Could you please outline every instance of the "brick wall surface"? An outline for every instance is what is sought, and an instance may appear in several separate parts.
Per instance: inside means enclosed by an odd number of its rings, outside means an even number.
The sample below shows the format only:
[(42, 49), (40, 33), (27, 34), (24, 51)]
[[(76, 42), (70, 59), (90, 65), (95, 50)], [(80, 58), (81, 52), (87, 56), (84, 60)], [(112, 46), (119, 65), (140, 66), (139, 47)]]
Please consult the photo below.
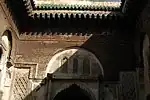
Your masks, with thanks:
[[(57, 51), (67, 48), (77, 46), (84, 48), (90, 51), (95, 54), (100, 61), (103, 67), (104, 67), (104, 71), (106, 80), (112, 80), (117, 79), (118, 72), (121, 70), (127, 70), (132, 69), (135, 67), (134, 63), (135, 63), (133, 59), (134, 59), (133, 46), (133, 42), (129, 34), (130, 33), (121, 32), (123, 33), (115, 31), (109, 35), (103, 36), (105, 35), (93, 35), (89, 37), (84, 40), (80, 41), (80, 37), (78, 40), (74, 41), (69, 41), (61, 39), (62, 40), (57, 40), (57, 38), (54, 40), (50, 39), (44, 40), (46, 39), (38, 39), (32, 40), (22, 39), (16, 43), (17, 47), (16, 52), (16, 62), (29, 62), (38, 63), (38, 77), (40, 77), (45, 73), (41, 73), (45, 71), (47, 65), (51, 58)], [(69, 40), (74, 39), (73, 36), (69, 38), (71, 39)], [(36, 36), (32, 36), (30, 37), (34, 37)]]

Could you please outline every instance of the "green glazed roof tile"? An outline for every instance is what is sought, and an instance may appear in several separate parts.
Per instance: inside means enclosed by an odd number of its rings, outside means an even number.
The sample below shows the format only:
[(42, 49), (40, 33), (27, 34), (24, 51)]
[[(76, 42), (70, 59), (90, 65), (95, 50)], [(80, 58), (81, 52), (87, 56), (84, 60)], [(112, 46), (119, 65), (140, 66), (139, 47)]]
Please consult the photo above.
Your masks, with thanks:
[(106, 8), (118, 8), (120, 7), (110, 6), (101, 6), (87, 5), (70, 5), (64, 4), (66, 5), (60, 4), (59, 5), (53, 4), (45, 4), (37, 6), (39, 9), (45, 8), (54, 9), (58, 8), (59, 9), (69, 8), (69, 9), (73, 8), (71, 9), (98, 9), (103, 8), (101, 9)]
[(95, 0), (97, 1), (93, 0), (70, 0), (66, 1), (58, 0), (33, 0), (34, 4), (35, 2), (35, 7), (39, 9), (39, 10), (45, 8), (45, 7), (49, 9), (49, 10), (53, 9), (51, 10), (56, 9), (64, 9), (68, 8), (72, 10), (85, 9), (98, 9), (103, 8), (101, 9), (106, 8), (120, 8), (121, 4), (121, 0)]

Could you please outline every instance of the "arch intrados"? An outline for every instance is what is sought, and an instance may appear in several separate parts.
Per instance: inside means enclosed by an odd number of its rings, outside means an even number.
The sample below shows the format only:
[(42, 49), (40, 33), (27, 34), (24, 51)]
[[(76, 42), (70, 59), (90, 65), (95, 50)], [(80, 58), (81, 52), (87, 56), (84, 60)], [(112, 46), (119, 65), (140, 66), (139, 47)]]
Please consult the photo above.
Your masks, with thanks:
[(10, 44), (9, 46), (12, 47), (12, 36), (11, 31), (7, 30), (3, 33), (2, 38), (5, 36), (6, 36)]
[(102, 65), (97, 57), (91, 52), (82, 48), (79, 48), (75, 47), (77, 48), (72, 48), (68, 49), (70, 48), (63, 50), (62, 50), (59, 52), (55, 53), (55, 54), (51, 59), (48, 64), (46, 71), (46, 76), (48, 72), (49, 74), (49, 71), (53, 62), (61, 55), (70, 50), (76, 50), (77, 53), (79, 51), (77, 50), (89, 53), (91, 55), (93, 55), (91, 56), (95, 59), (99, 66), (101, 71), (101, 75), (104, 76), (104, 73)]
[(69, 47), (63, 48), (56, 50), (56, 52), (54, 52), (52, 56), (54, 56), (59, 53), (66, 50), (73, 49), (81, 49), (87, 51), (91, 53), (99, 60), (98, 58), (93, 51), (89, 50), (89, 49), (77, 46), (73, 46)]
[(8, 56), (10, 56), (12, 48), (12, 36), (11, 31), (7, 30), (3, 33), (2, 37), (2, 41), (6, 47), (6, 48), (8, 52), (7, 51)]
[(62, 88), (54, 95), (53, 100), (55, 100), (55, 96), (56, 97), (61, 93), (64, 91), (65, 91), (73, 86), (75, 86), (79, 88), (79, 90), (80, 88), (83, 93), (84, 91), (84, 95), (88, 96), (90, 100), (96, 100), (95, 96), (92, 91), (87, 88), (89, 87), (86, 87), (83, 85), (79, 83), (80, 84), (73, 83), (72, 84), (68, 84), (66, 85), (65, 83), (65, 87)]

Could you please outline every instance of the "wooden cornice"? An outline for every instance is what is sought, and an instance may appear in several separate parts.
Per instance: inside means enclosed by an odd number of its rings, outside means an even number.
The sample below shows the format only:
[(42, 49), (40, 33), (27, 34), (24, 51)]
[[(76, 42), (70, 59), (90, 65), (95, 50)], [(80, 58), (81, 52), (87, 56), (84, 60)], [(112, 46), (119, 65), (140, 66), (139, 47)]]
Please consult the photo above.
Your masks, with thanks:
[[(10, 7), (12, 13), (19, 27), (18, 27), (20, 32), (41, 31), (46, 30), (49, 28), (63, 28), (64, 26), (69, 28), (72, 27), (76, 26), (81, 28), (84, 27), (85, 29), (88, 28), (92, 27), (92, 23), (97, 26), (99, 23), (100, 27), (106, 26), (104, 27), (119, 27), (117, 28), (123, 27), (127, 28), (128, 27), (133, 26), (133, 22), (135, 19), (134, 17), (128, 16), (127, 12), (130, 10), (128, 8), (133, 9), (131, 8), (135, 8), (134, 4), (135, 2), (140, 0), (133, 0), (133, 2), (131, 2), (132, 0), (125, 1), (127, 0), (125, 0), (120, 3), (118, 1), (118, 3), (114, 2), (114, 7), (112, 3), (107, 3), (100, 6), (101, 5), (80, 5), (76, 6), (76, 5), (71, 6), (57, 5), (50, 5), (45, 2), (45, 4), (35, 3), (34, 0), (17, 0), (17, 2), (14, 0), (5, 0), (7, 1), (6, 4), (9, 4), (8, 7)], [(90, 28), (94, 30), (96, 29), (94, 28)], [(133, 14), (134, 16), (134, 11)], [(80, 24), (82, 25), (77, 25)], [(109, 23), (110, 21), (110, 25)]]
[(33, 12), (32, 10), (31, 17), (36, 18), (56, 18), (54, 17), (59, 18), (95, 18), (106, 19), (110, 17), (115, 17), (113, 16), (117, 17), (116, 16), (124, 17), (122, 13), (118, 12), (104, 11), (89, 11), (91, 12), (87, 11), (83, 11), (71, 10), (68, 11), (64, 10), (54, 10), (46, 11), (38, 10), (34, 10)]
[(43, 16), (52, 14), (54, 17), (56, 13), (57, 15), (58, 13), (58, 16), (62, 14), (63, 15), (67, 15), (65, 14), (72, 15), (70, 14), (76, 15), (80, 15), (78, 16), (83, 15), (89, 15), (90, 18), (92, 16), (90, 15), (100, 16), (104, 15), (106, 16), (111, 13), (112, 17), (114, 15), (118, 15), (120, 14), (115, 14), (116, 12), (118, 13), (119, 11), (121, 2), (93, 2), (92, 4), (84, 3), (81, 2), (81, 3), (74, 5), (76, 4), (66, 4), (68, 3), (64, 4), (55, 2), (54, 3), (50, 3), (50, 0), (47, 1), (42, 3), (42, 1), (36, 0), (36, 3), (35, 0), (23, 0), (23, 1), (28, 13), (28, 15), (34, 18), (35, 13), (37, 16), (41, 16), (41, 15)]

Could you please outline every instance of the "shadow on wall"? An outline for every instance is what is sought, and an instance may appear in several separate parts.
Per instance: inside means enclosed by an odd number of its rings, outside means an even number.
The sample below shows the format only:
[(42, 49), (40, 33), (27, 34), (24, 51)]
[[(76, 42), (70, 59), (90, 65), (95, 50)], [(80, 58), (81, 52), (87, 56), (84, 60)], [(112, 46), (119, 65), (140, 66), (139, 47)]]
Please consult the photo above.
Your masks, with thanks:
[[(39, 85), (27, 95), (22, 88), (24, 83), (19, 82), (21, 83), (19, 84), (23, 84), (18, 87), (16, 86), (12, 86), (15, 88), (13, 92), (13, 96), (15, 96), (15, 98), (19, 98), (22, 100), (37, 100), (45, 98), (47, 98), (48, 94), (49, 93), (45, 93), (47, 90), (42, 90), (48, 83), (46, 82), (49, 82), (49, 78), (60, 80), (64, 78), (69, 80), (74, 79), (74, 81), (80, 79), (78, 78), (90, 80), (93, 79), (97, 80), (100, 76), (102, 81), (103, 80), (118, 80), (119, 74), (120, 71), (129, 70), (133, 70), (135, 66), (134, 63), (134, 57), (132, 45), (132, 41), (131, 41), (129, 36), (128, 35), (123, 33), (121, 34), (115, 31), (115, 33), (105, 34), (109, 32), (108, 31), (104, 34), (106, 35), (97, 34), (93, 34), (79, 49), (83, 48), (86, 50), (90, 51), (97, 56), (98, 60), (99, 61), (100, 61), (103, 66), (104, 74), (104, 79), (101, 75), (102, 72), (100, 72), (100, 66), (96, 64), (92, 58), (85, 52), (81, 52), (77, 50), (73, 51), (72, 48), (76, 48), (78, 47), (67, 48), (66, 50), (58, 52), (56, 55), (59, 54), (56, 58), (55, 54), (52, 58), (49, 63), (51, 65), (49, 70), (46, 72), (53, 76), (51, 76), (45, 77)], [(121, 41), (125, 39), (125, 43)], [(61, 53), (63, 52), (68, 52), (66, 53)], [(14, 83), (17, 85), (16, 83), (20, 83), (18, 82)], [(43, 92), (44, 91), (45, 94), (42, 94)], [(88, 64), (91, 63), (92, 61), (92, 64)]]
[[(46, 73), (49, 73), (47, 77), (44, 79), (42, 81), (31, 93), (27, 96), (26, 92), (24, 92), (24, 84), (29, 84), (19, 80), (23, 80), (22, 77), (20, 77), (17, 82), (15, 78), (14, 84), (13, 95), (15, 100), (19, 98), (19, 99), (26, 98), (22, 100), (30, 100), (30, 98), (36, 98), (36, 100), (40, 99), (47, 98), (47, 90), (45, 90), (46, 89), (48, 89), (49, 81), (58, 80), (71, 80), (75, 81), (88, 80), (99, 80), (99, 78), (100, 76), (102, 81), (103, 75), (103, 71), (102, 66), (97, 58), (91, 53), (85, 50), (80, 48), (76, 49), (75, 48), (73, 49), (68, 49), (60, 52), (54, 55), (48, 64)], [(34, 78), (33, 80), (35, 81)], [(44, 87), (44, 90), (42, 90), (43, 89)], [(93, 65), (93, 69), (92, 67)], [(29, 91), (28, 89), (27, 91)], [(23, 92), (20, 92), (21, 91)]]
[[(19, 2), (21, 3), (14, 1), (8, 3), (11, 5), (17, 5), (15, 4), (19, 5), (11, 8), (13, 9), (10, 10), (17, 12), (15, 16), (18, 22), (19, 26), (21, 26), (21, 31), (26, 32), (36, 32), (39, 33), (40, 31), (42, 36), (44, 32), (51, 33), (57, 33), (65, 35), (67, 33), (75, 35), (78, 32), (77, 36), (84, 35), (86, 36), (86, 33), (89, 37), (90, 38), (79, 47), (83, 48), (93, 53), (98, 59), (101, 63), (103, 67), (103, 69), (105, 73), (103, 80), (118, 80), (120, 71), (130, 70), (134, 70), (135, 66), (135, 62), (133, 46), (133, 35), (130, 29), (132, 28), (128, 25), (134, 26), (133, 24), (129, 24), (127, 20), (129, 19), (117, 19), (118, 16), (115, 16), (106, 18), (103, 15), (101, 20), (99, 17), (97, 18), (92, 17), (91, 19), (89, 18), (79, 18), (78, 14), (76, 19), (72, 17), (70, 19), (68, 18), (58, 18), (58, 16), (54, 16), (57, 18), (52, 18), (47, 20), (40, 18), (31, 19), (27, 16), (26, 11), (23, 6), (23, 2)], [(69, 58), (63, 57), (62, 58), (63, 61), (58, 61), (61, 62), (57, 65), (61, 65), (53, 72), (55, 74), (55, 78), (63, 78), (60, 76), (64, 76), (71, 79), (88, 78), (92, 79), (94, 78), (98, 78), (99, 76), (96, 72), (99, 70), (94, 69), (91, 71), (88, 66), (89, 66), (89, 62), (87, 58), (80, 66), (76, 65), (81, 61), (77, 59), (79, 58), (74, 56), (79, 55), (77, 50), (73, 55), (72, 54)], [(20, 82), (20, 87), (14, 86), (15, 90), (14, 88), (13, 94), (15, 94), (16, 98), (15, 100), (19, 99), (24, 100), (36, 100), (36, 96), (38, 96), (36, 93), (42, 89), (42, 87), (46, 86), (49, 79), (49, 77), (44, 78), (40, 84), (33, 90), (27, 95), (24, 91), (22, 87), (23, 87), (23, 83)], [(70, 68), (66, 65), (71, 61), (72, 61), (72, 58), (76, 58), (71, 65), (73, 66)], [(92, 75), (94, 76), (89, 76), (89, 72), (95, 73)], [(93, 67), (97, 66), (98, 65), (93, 65)], [(23, 21), (24, 22), (19, 22), (19, 21)], [(67, 66), (69, 70), (66, 68)], [(79, 69), (77, 68), (81, 68), (81, 70)], [(45, 94), (46, 96), (49, 94)], [(121, 24), (124, 23), (123, 25)], [(36, 34), (31, 34), (34, 35)]]
[(149, 93), (146, 97), (146, 100), (150, 100), (150, 95)]
[[(56, 20), (56, 23), (54, 23), (55, 19), (54, 19), (52, 20), (51, 21), (53, 26), (50, 26), (52, 30), (51, 29), (52, 33), (56, 32), (65, 34), (66, 32), (69, 33), (80, 33), (77, 35), (85, 35), (84, 33), (88, 33), (87, 35), (90, 35), (88, 40), (81, 45), (80, 48), (83, 48), (91, 52), (96, 56), (103, 66), (103, 69), (105, 73), (103, 80), (118, 80), (120, 71), (129, 70), (134, 70), (135, 66), (133, 46), (133, 41), (131, 31), (126, 30), (126, 29), (122, 30), (121, 25), (122, 21), (116, 20), (115, 19), (111, 21), (109, 20), (98, 21), (98, 19), (87, 19), (89, 20), (83, 19), (85, 20), (78, 19), (70, 21), (65, 19), (60, 20)], [(79, 58), (74, 56), (79, 55), (77, 51), (67, 58), (65, 57), (61, 59), (64, 61), (58, 61), (61, 62), (56, 64), (56, 65), (60, 65), (62, 67), (58, 67), (53, 73), (54, 73), (56, 78), (63, 78), (60, 76), (64, 76), (71, 79), (74, 78), (76, 79), (81, 78), (88, 78), (92, 79), (98, 77), (97, 73), (95, 74), (97, 75), (89, 76), (88, 72), (89, 73), (90, 72), (89, 68), (86, 66), (89, 66), (89, 61), (85, 60), (84, 64), (82, 63), (79, 68), (81, 68), (80, 72), (76, 74), (76, 72), (78, 72), (77, 66), (79, 65), (75, 64), (78, 62), (81, 60), (77, 61)], [(15, 95), (23, 100), (31, 100), (28, 98), (32, 98), (32, 95), (37, 95), (36, 92), (40, 89), (45, 86), (46, 83), (48, 78), (46, 77), (47, 78), (43, 79), (39, 86), (38, 86), (30, 93), (26, 97), (26, 93), (22, 92), (16, 92), (20, 90), (25, 91), (20, 87), (14, 86), (15, 90), (16, 91), (13, 91)], [(46, 27), (44, 21), (37, 20), (36, 28), (40, 28), (38, 29), (44, 28), (40, 23)], [(77, 58), (72, 65), (73, 67), (68, 70), (66, 69), (68, 62), (72, 61), (72, 58)], [(98, 70), (94, 69), (92, 71), (94, 74)], [(109, 29), (107, 25), (111, 25), (109, 27)], [(97, 65), (93, 65), (94, 68)], [(73, 28), (77, 26), (79, 27), (75, 28)], [(100, 30), (99, 27), (102, 26)], [(101, 25), (99, 24), (103, 24), (103, 26)], [(92, 34), (88, 34), (90, 33), (94, 33)], [(49, 26), (48, 23), (47, 26)], [(82, 53), (79, 54), (82, 55)], [(87, 55), (86, 58), (88, 57)], [(72, 74), (67, 74), (70, 73)]]
[[(62, 98), (66, 98), (68, 100), (70, 100), (70, 99), (68, 99), (69, 96), (71, 99), (72, 100), (75, 100), (75, 98), (78, 96), (81, 96), (76, 99), (77, 100), (80, 100), (82, 98), (82, 100), (87, 100), (87, 98), (90, 100), (95, 100), (95, 96), (93, 99), (92, 94), (89, 94), (88, 91), (85, 90), (80, 88), (78, 85), (74, 84), (71, 85), (63, 90), (61, 90), (58, 94), (57, 92), (55, 96), (53, 95), (55, 97), (49, 97), (50, 94), (47, 93), (50, 91), (44, 90), (48, 88), (49, 81), (51, 77), (49, 74), (45, 79), (43, 79), (41, 83), (28, 95), (23, 99), (21, 100), (42, 100), (40, 99), (45, 100), (52, 100), (50, 99), (60, 100), (60, 95)], [(65, 93), (67, 92), (71, 92), (69, 93), (73, 92), (75, 94), (73, 95), (69, 94), (67, 95), (68, 97), (66, 97)], [(66, 91), (68, 90), (70, 89), (70, 90), (71, 91)], [(73, 87), (75, 89), (71, 89)], [(85, 96), (85, 98), (82, 97), (83, 96)], [(51, 81), (53, 81), (52, 79)], [(80, 95), (79, 93), (80, 91)]]
[[(80, 46), (80, 47), (85, 49), (94, 53), (101, 62), (101, 63), (104, 67), (105, 73), (105, 80), (117, 80), (118, 78), (118, 72), (121, 70), (129, 70), (134, 69), (135, 65), (135, 59), (133, 43), (133, 38), (134, 34), (132, 32), (134, 31), (133, 28), (135, 25), (134, 21), (130, 15), (130, 18), (129, 18), (125, 16), (123, 17), (119, 14), (111, 16), (113, 12), (111, 13), (106, 17), (105, 18), (105, 15), (100, 16), (99, 14), (95, 19), (94, 15), (90, 17), (88, 14), (86, 19), (82, 14), (80, 19), (78, 14), (77, 16), (72, 14), (69, 19), (68, 14), (64, 17), (60, 16), (59, 18), (57, 14), (56, 13), (55, 17), (46, 18), (40, 17), (30, 18), (26, 12), (26, 10), (24, 6), (24, 2), (22, 0), (18, 1), (6, 0), (6, 3), (8, 7), (12, 10), (13, 14), (17, 20), (21, 30), (21, 32), (33, 33), (33, 34), (30, 35), (36, 35), (40, 34), (42, 35), (46, 32), (47, 36), (51, 33), (53, 34), (57, 33), (63, 35), (70, 35), (85, 36), (87, 35), (90, 38), (85, 42)], [(34, 34), (35, 31), (38, 34)]]
[[(129, 44), (120, 45), (119, 41), (118, 41), (114, 41), (117, 40), (116, 37), (111, 36), (105, 37), (105, 36), (94, 35), (81, 46), (82, 47), (86, 48), (94, 53), (100, 60), (98, 61), (102, 62), (105, 74), (104, 80), (117, 80), (120, 71), (125, 70), (130, 70), (134, 69), (133, 62), (134, 60), (132, 50), (132, 46), (133, 45)], [(97, 75), (97, 71), (98, 71), (96, 67), (97, 65), (93, 63), (95, 65), (91, 66), (96, 68), (91, 71), (88, 67), (90, 65), (89, 63), (88, 56), (86, 56), (86, 60), (81, 63), (80, 65), (76, 65), (82, 60), (78, 60), (78, 54), (79, 55), (84, 55), (80, 53), (79, 54), (77, 50), (72, 56), (68, 55), (72, 52), (66, 54), (64, 53), (62, 57), (59, 58), (57, 62), (52, 62), (54, 63), (52, 65), (57, 67), (53, 67), (58, 69), (53, 69), (51, 70), (55, 72), (51, 72), (55, 74), (54, 78), (62, 79), (64, 77), (71, 79), (73, 78), (77, 80), (77, 79), (81, 78), (88, 79), (93, 79), (99, 77), (98, 73)], [(41, 90), (41, 89), (46, 86), (49, 79), (49, 77), (45, 77), (47, 78), (43, 79), (39, 86), (38, 86), (33, 90), (26, 96), (26, 93), (22, 92), (16, 92), (21, 90), (24, 91), (22, 87), (13, 86), (17, 89), (13, 89), (16, 91), (13, 91), (15, 95), (13, 95), (18, 97), (16, 98), (22, 98), (22, 100), (30, 100), (30, 98), (32, 98), (31, 100), (38, 100), (37, 97), (38, 95), (38, 98), (42, 99), (43, 97), (42, 93), (37, 93), (43, 90)], [(72, 66), (67, 66), (70, 61), (73, 61)], [(95, 74), (92, 76), (89, 75), (90, 71), (91, 72)], [(48, 93), (43, 95), (47, 98)], [(23, 86), (24, 83), (19, 83), (23, 85), (21, 85), (19, 86)], [(71, 59), (73, 58), (77, 58), (77, 59)], [(60, 67), (58, 66), (56, 65), (60, 65)], [(60, 53), (63, 52), (62, 50)], [(17, 83), (16, 81), (15, 85)], [(98, 38), (103, 38), (101, 39)], [(119, 36), (118, 39), (119, 40)], [(118, 52), (119, 50), (119, 54)], [(110, 67), (111, 65), (111, 69)]]

